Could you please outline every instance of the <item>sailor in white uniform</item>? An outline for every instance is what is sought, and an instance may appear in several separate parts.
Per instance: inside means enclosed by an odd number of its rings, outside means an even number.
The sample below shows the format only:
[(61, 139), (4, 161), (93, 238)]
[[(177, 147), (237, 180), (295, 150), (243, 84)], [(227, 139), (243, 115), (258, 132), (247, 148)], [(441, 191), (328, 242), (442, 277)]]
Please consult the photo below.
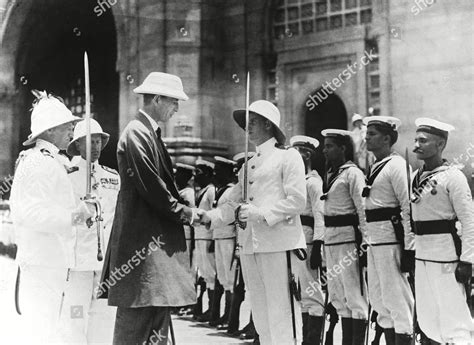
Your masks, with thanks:
[(368, 150), (374, 153), (377, 160), (370, 168), (364, 190), (367, 228), (366, 237), (369, 244), (368, 257), (368, 272), (369, 298), (372, 307), (378, 314), (377, 321), (384, 330), (387, 345), (398, 344), (411, 344), (413, 331), (413, 316), (414, 298), (408, 279), (408, 272), (412, 272), (414, 268), (414, 235), (411, 231), (408, 192), (408, 184), (407, 167), (405, 159), (393, 151), (392, 147), (398, 139), (398, 129), (401, 123), (397, 118), (385, 116), (374, 116), (363, 119), (367, 126), (367, 132), (366, 141)]
[[(414, 226), (416, 233), (416, 268), (415, 273), (416, 309), (419, 325), (428, 338), (441, 343), (465, 344), (474, 340), (474, 325), (469, 308), (466, 302), (466, 295), (471, 293), (472, 264), (474, 260), (474, 211), (470, 189), (465, 176), (458, 168), (451, 165), (441, 157), (447, 143), (448, 133), (455, 128), (448, 124), (428, 118), (420, 118), (415, 121), (417, 127), (414, 150), (417, 157), (425, 163), (414, 175), (412, 186), (412, 207)], [(460, 228), (456, 229), (456, 220), (460, 222)]]
[(324, 145), (323, 152), (328, 167), (324, 179), (323, 190), (325, 231), (324, 240), (327, 268), (326, 278), (330, 299), (338, 314), (342, 318), (343, 345), (363, 345), (367, 326), (368, 308), (366, 286), (363, 274), (364, 261), (365, 256), (362, 250), (362, 233), (365, 228), (365, 222), (362, 192), (364, 185), (364, 173), (353, 163), (353, 146), (351, 136), (351, 132), (338, 129), (327, 129), (322, 131), (324, 138)]

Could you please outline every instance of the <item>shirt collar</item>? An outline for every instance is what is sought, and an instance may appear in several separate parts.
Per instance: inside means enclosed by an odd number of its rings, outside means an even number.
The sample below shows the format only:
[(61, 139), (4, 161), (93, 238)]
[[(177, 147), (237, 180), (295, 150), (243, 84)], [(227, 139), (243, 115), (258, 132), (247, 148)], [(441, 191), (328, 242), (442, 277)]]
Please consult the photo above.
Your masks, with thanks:
[[(76, 166), (80, 167), (78, 168), (82, 168), (86, 169), (86, 164), (87, 164), (86, 160), (81, 157), (80, 156), (80, 160), (77, 162)], [(92, 171), (97, 171), (98, 166), (98, 162), (97, 161), (92, 163)]]
[(149, 120), (152, 127), (155, 132), (156, 132), (159, 127), (156, 121), (144, 111), (141, 109), (139, 109), (139, 112), (142, 114)]
[(275, 147), (275, 145), (277, 142), (277, 141), (274, 137), (270, 138), (270, 139), (258, 146), (256, 148), (257, 153), (264, 154), (265, 154), (272, 151)]
[(51, 154), (56, 155), (59, 153), (59, 148), (53, 144), (49, 142), (42, 139), (37, 139), (36, 142), (36, 147), (38, 147), (41, 151), (41, 149), (45, 149), (51, 153)]

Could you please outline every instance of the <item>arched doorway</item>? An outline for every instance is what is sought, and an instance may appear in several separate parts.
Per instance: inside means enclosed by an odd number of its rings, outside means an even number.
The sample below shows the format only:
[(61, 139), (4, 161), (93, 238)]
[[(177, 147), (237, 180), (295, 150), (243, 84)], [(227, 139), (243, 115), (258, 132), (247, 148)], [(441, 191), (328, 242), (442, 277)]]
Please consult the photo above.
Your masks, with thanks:
[(328, 128), (347, 129), (347, 113), (343, 101), (334, 93), (330, 93), (321, 88), (312, 93), (308, 101), (304, 104), (305, 110), (304, 116), (305, 120), (305, 134), (318, 139), (321, 144), (317, 151), (313, 161), (313, 165), (321, 176), (324, 172), (324, 167), (325, 161), (322, 153), (323, 139), (321, 132), (324, 129)]
[(16, 103), (13, 126), (19, 128), (14, 135), (18, 137), (17, 152), (24, 148), (20, 145), (30, 132), (30, 110), (33, 97), (30, 89), (46, 90), (64, 98), (71, 109), (77, 116), (84, 112), (84, 82), (83, 53), (87, 50), (89, 58), (93, 116), (101, 123), (105, 131), (112, 134), (111, 139), (102, 156), (102, 165), (116, 166), (115, 154), (118, 130), (118, 104), (119, 90), (118, 75), (116, 71), (117, 49), (116, 27), (112, 10), (108, 9), (98, 16), (94, 9), (98, 4), (94, 0), (44, 0), (42, 1), (33, 1), (27, 10), (26, 19), (17, 38), (19, 42), (16, 54), (14, 78), (18, 92)]

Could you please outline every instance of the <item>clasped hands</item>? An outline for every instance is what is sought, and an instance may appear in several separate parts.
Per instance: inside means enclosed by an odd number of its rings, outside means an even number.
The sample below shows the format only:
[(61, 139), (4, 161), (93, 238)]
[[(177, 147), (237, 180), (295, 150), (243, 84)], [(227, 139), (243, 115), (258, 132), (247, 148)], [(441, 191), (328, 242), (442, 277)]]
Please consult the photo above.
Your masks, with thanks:
[[(245, 229), (246, 225), (248, 221), (257, 222), (263, 222), (264, 218), (259, 208), (253, 205), (246, 203), (241, 203), (236, 207), (235, 212), (235, 220), (242, 229)], [(194, 209), (198, 218), (194, 219), (193, 225), (202, 224), (209, 228), (211, 224), (211, 218), (206, 210), (199, 209)]]

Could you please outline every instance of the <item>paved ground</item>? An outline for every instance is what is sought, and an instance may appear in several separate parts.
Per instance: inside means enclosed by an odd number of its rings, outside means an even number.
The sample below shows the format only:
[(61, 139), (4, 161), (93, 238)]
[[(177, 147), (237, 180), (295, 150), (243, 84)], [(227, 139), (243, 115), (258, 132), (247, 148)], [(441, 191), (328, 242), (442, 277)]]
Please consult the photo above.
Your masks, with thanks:
[[(13, 261), (0, 255), (0, 344), (4, 345), (19, 344), (17, 336), (26, 330), (21, 330), (20, 323), (20, 318), (16, 313), (14, 307), (14, 283), (16, 275), (16, 267)], [(205, 345), (220, 344), (224, 345), (243, 344), (251, 344), (251, 341), (241, 341), (237, 339), (226, 336), (226, 332), (221, 332), (209, 327), (202, 323), (198, 323), (184, 318), (174, 317), (173, 323), (176, 336), (176, 343), (180, 345)], [(241, 328), (248, 322), (249, 314), (249, 305), (245, 301), (241, 308), (242, 319)], [(336, 327), (334, 338), (334, 344), (337, 345), (341, 343), (341, 329), (339, 323)], [(380, 345), (386, 344), (382, 339)], [(207, 301), (204, 301), (204, 305), (207, 305)], [(370, 340), (373, 336), (371, 331)]]

